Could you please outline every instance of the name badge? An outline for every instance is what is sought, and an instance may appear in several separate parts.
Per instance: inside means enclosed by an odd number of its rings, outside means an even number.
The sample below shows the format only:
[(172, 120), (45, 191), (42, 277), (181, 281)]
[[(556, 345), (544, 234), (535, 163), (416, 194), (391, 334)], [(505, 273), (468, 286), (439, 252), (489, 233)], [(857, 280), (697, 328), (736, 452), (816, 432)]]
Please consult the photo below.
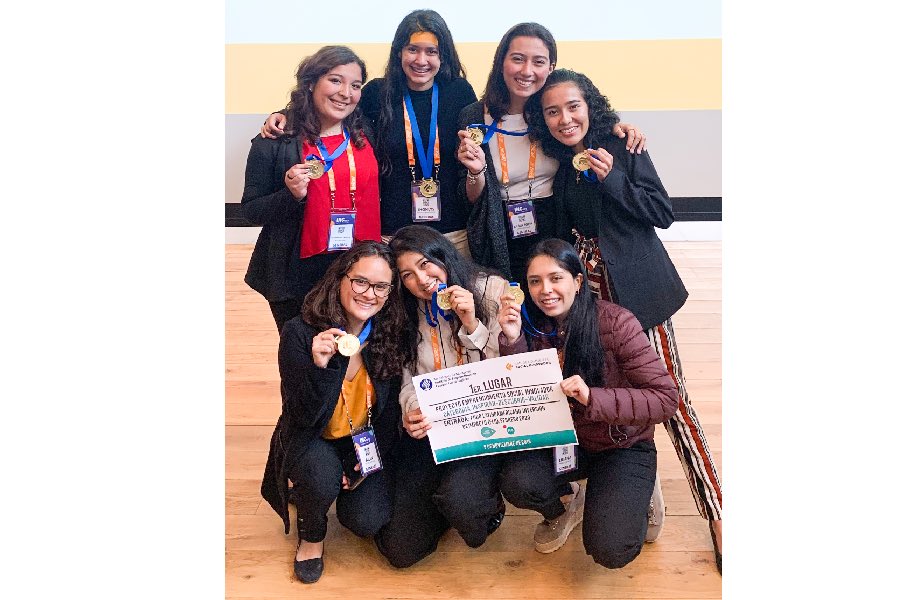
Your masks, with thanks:
[(533, 235), (537, 234), (537, 226), (534, 214), (534, 206), (533, 201), (529, 200), (512, 203), (507, 204), (507, 211), (510, 228), (511, 238), (516, 238)]
[[(412, 209), (412, 218), (414, 222), (427, 222), (440, 220), (440, 193), (439, 182), (430, 180), (414, 182), (411, 185)], [(423, 185), (425, 189), (423, 194)]]
[(575, 450), (575, 444), (554, 447), (555, 471), (557, 475), (573, 471), (577, 468), (577, 454)]
[(332, 213), (330, 219), (330, 226), (327, 251), (331, 251), (348, 249), (352, 247), (354, 238), (355, 214), (351, 213)]
[(360, 471), (363, 476), (379, 471), (383, 468), (373, 430), (367, 427), (360, 432), (352, 435), (353, 444), (360, 467)]

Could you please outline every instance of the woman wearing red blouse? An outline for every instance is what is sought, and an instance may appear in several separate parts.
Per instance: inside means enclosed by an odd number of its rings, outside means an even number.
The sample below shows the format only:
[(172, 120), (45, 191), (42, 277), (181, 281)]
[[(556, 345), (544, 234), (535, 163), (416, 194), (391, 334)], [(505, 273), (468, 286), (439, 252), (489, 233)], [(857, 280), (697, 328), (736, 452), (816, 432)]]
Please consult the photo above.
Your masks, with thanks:
[(247, 163), (242, 208), (245, 219), (262, 226), (244, 281), (268, 300), (279, 333), (284, 323), (300, 313), (303, 299), (339, 253), (364, 240), (380, 240), (380, 217), (378, 168), (370, 141), (372, 129), (358, 108), (361, 91), (367, 77), (365, 63), (346, 46), (325, 46), (301, 62), (296, 73), (296, 84), (287, 107), (287, 123), (283, 134), (274, 140), (256, 136), (252, 141)]

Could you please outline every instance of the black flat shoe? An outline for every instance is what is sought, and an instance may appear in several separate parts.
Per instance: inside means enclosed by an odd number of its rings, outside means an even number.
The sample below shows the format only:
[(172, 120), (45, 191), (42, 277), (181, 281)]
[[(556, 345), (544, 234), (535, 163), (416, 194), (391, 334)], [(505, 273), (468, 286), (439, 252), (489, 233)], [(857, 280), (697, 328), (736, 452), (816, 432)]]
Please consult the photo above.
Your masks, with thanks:
[(712, 523), (712, 521), (708, 521), (710, 534), (711, 534), (717, 569), (721, 576), (722, 573), (722, 557), (721, 550), (718, 546), (716, 542), (716, 537), (714, 529)]
[(310, 584), (317, 582), (320, 578), (324, 569), (324, 548), (322, 557), (304, 560), (300, 561), (294, 560), (294, 572), (297, 579), (303, 583)]

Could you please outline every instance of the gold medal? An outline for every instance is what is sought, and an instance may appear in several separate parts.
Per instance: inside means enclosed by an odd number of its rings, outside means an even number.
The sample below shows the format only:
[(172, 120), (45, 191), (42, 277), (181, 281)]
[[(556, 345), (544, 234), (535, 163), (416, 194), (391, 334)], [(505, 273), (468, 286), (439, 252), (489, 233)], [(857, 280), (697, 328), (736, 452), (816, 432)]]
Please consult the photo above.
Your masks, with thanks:
[(446, 310), (450, 310), (452, 307), (449, 291), (443, 290), (437, 293), (436, 302), (439, 308)]
[(349, 357), (354, 355), (360, 349), (360, 341), (355, 335), (347, 333), (338, 338), (337, 343), (338, 351), (343, 355)]
[(507, 289), (507, 294), (511, 294), (514, 298), (515, 303), (520, 305), (524, 303), (525, 297), (524, 292), (518, 284), (514, 284), (510, 283)]
[(308, 174), (311, 179), (317, 179), (323, 176), (324, 172), (324, 166), (319, 160), (313, 160), (306, 163), (308, 167)]
[(572, 163), (576, 171), (584, 171), (590, 168), (590, 161), (587, 152), (583, 151), (573, 156)]
[(423, 179), (420, 183), (419, 189), (422, 196), (430, 198), (436, 194), (437, 190), (437, 185), (434, 180), (429, 178), (430, 179)]
[(476, 144), (481, 145), (483, 141), (484, 137), (484, 133), (480, 128), (474, 127), (468, 127), (466, 131), (470, 139), (476, 143)]

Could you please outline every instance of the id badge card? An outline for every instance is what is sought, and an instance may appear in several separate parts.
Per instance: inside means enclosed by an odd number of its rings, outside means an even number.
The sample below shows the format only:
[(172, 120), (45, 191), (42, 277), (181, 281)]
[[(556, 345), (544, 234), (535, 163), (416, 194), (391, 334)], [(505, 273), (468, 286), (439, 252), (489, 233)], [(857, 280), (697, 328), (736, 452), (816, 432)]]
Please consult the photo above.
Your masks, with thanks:
[(355, 218), (355, 213), (331, 213), (330, 218), (328, 242), (327, 251), (346, 250), (352, 247), (354, 238)]
[(577, 456), (575, 443), (567, 445), (554, 447), (554, 452), (555, 472), (557, 475), (573, 471), (577, 468)]
[[(412, 209), (412, 218), (414, 222), (431, 222), (440, 220), (440, 189), (438, 181), (414, 181), (411, 185)], [(423, 194), (423, 187), (425, 191)]]
[(534, 211), (534, 205), (532, 200), (519, 201), (521, 202), (509, 203), (507, 206), (507, 212), (511, 236), (513, 239), (537, 234), (537, 226)]
[(358, 433), (352, 435), (353, 444), (360, 467), (360, 471), (363, 476), (379, 471), (383, 468), (376, 442), (374, 432), (371, 428), (366, 428)]

